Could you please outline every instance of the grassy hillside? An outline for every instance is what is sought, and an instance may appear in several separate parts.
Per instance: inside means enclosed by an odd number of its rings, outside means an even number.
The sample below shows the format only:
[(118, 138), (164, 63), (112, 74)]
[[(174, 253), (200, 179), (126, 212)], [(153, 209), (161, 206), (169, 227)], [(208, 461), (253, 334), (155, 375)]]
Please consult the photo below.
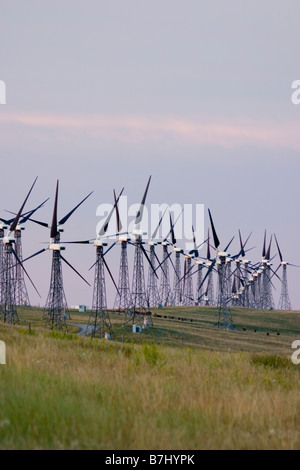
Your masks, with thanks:
[[(26, 309), (19, 312), (22, 326), (0, 325), (0, 338), (7, 344), (7, 366), (0, 366), (0, 449), (213, 449), (300, 449), (300, 366), (293, 365), (290, 359), (292, 341), (300, 338), (299, 313), (233, 311), (237, 331), (221, 331), (212, 327), (213, 312), (210, 308), (160, 309), (157, 314), (172, 318), (154, 318), (154, 328), (140, 335), (132, 335), (129, 325), (122, 328), (123, 317), (112, 314), (116, 341), (107, 342), (80, 337), (74, 333), (64, 334), (44, 330), (40, 310)], [(71, 312), (72, 322), (79, 323), (87, 321), (87, 316)], [(136, 344), (130, 342), (133, 337)]]

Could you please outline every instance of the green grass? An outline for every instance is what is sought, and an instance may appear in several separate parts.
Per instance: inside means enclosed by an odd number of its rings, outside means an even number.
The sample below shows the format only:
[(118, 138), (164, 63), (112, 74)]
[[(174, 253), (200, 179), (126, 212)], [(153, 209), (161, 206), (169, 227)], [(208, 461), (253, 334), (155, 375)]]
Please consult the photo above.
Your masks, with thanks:
[[(119, 315), (112, 315), (116, 341), (108, 342), (76, 336), (76, 326), (66, 333), (45, 331), (40, 309), (26, 308), (19, 310), (20, 325), (0, 324), (0, 339), (7, 343), (7, 365), (0, 366), (0, 449), (148, 449), (159, 450), (172, 449), (300, 449), (300, 366), (293, 365), (290, 358), (292, 341), (300, 339), (299, 312), (259, 312), (236, 308), (233, 313), (237, 332), (213, 329), (213, 308), (157, 309), (156, 314), (174, 318), (154, 318), (154, 327), (141, 334), (132, 334), (128, 325), (122, 328), (123, 318)], [(88, 322), (88, 316), (72, 312), (70, 322), (79, 323)]]

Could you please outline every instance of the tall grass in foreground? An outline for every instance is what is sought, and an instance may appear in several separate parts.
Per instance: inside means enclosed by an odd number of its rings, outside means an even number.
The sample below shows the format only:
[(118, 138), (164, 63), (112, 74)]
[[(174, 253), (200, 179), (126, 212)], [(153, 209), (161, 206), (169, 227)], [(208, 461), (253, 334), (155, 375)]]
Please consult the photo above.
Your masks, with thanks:
[(27, 330), (6, 326), (1, 329), (1, 337), (7, 344), (7, 366), (0, 366), (0, 449), (151, 449), (155, 450), (176, 449), (300, 449), (300, 366), (294, 366), (288, 357), (264, 354), (216, 352), (181, 348), (168, 348), (151, 344), (139, 346), (131, 344), (119, 344), (57, 334), (37, 333), (29, 335)]

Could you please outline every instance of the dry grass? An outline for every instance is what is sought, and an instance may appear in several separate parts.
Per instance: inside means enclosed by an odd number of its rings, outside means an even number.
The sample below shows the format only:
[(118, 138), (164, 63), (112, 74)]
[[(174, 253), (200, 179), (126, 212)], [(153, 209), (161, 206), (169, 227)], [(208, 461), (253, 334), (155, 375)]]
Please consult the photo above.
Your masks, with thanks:
[[(25, 327), (1, 325), (0, 336), (7, 343), (7, 366), (0, 366), (0, 449), (157, 449), (300, 449), (300, 366), (294, 366), (289, 359), (292, 334), (282, 320), (272, 317), (267, 327), (277, 330), (279, 321), (285, 333), (272, 339), (277, 341), (286, 336), (289, 342), (289, 354), (271, 355), (273, 345), (263, 344), (257, 350), (270, 350), (259, 354), (245, 351), (231, 352), (240, 344), (245, 344), (250, 351), (254, 342), (243, 340), (243, 333), (220, 331), (208, 327), (204, 330), (184, 324), (181, 330), (174, 331), (166, 319), (157, 321), (157, 330), (167, 330), (180, 347), (167, 347), (160, 344), (150, 344), (151, 336), (138, 335), (141, 342), (147, 340), (149, 344), (106, 342), (70, 335), (43, 333), (41, 325), (35, 325), (31, 336)], [(195, 347), (181, 346), (179, 332), (194, 338)], [(217, 339), (217, 351), (205, 350), (204, 340), (213, 348)], [(284, 342), (276, 348), (285, 350)], [(189, 315), (195, 314), (190, 309), (185, 312)], [(264, 320), (260, 324), (263, 332)], [(232, 349), (228, 353), (229, 342)]]

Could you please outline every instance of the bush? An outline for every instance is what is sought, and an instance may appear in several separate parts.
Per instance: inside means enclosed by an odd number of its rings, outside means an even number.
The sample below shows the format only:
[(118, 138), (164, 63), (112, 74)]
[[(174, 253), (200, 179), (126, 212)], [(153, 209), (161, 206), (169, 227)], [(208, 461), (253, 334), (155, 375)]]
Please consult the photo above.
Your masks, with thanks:
[(266, 368), (278, 369), (281, 368), (289, 368), (293, 367), (293, 365), (290, 359), (284, 356), (265, 354), (260, 354), (258, 355), (252, 355), (251, 358), (251, 362), (256, 366), (263, 366)]
[(150, 344), (152, 345), (146, 344), (142, 345), (144, 357), (146, 361), (146, 362), (153, 366), (157, 365), (158, 362), (160, 358), (160, 354), (158, 351), (156, 344)]

